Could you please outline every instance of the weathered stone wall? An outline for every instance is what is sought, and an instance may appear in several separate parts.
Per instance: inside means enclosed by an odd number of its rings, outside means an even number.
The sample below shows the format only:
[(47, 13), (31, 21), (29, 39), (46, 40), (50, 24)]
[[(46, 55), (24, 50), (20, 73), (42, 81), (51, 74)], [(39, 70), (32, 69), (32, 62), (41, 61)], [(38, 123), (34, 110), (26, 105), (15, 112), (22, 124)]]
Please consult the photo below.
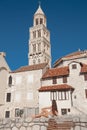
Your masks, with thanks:
[(1, 118), (0, 123), (0, 130), (87, 130), (87, 116), (73, 116), (75, 117), (69, 116), (62, 116), (60, 117), (53, 117), (49, 119), (50, 118), (43, 118), (45, 117), (35, 119), (33, 120), (30, 118), (25, 118), (27, 119), (22, 118), (10, 119), (6, 119), (2, 120)]
[(33, 120), (30, 118), (25, 119), (21, 118), (17, 118), (15, 119), (8, 119), (0, 120), (0, 130), (46, 130), (48, 125), (48, 119), (46, 118), (35, 119)]

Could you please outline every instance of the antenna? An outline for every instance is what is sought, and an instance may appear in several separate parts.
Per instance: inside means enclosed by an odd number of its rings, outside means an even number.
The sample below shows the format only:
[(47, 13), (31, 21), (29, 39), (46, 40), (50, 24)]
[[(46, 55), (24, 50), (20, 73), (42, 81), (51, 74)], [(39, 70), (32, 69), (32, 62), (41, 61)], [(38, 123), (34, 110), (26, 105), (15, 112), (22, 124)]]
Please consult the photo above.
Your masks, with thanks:
[(39, 3), (39, 6), (41, 6), (41, 1), (37, 2)]

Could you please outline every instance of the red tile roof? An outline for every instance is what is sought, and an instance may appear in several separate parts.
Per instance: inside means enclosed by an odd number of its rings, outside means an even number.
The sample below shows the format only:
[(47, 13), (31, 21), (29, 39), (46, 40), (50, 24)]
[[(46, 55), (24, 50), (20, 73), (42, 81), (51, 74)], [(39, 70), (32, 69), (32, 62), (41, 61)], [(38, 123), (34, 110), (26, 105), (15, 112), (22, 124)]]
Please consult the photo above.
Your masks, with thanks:
[(71, 57), (72, 58), (74, 56), (79, 56), (85, 53), (85, 51), (78, 51), (71, 53), (63, 57), (66, 58), (70, 58)]
[(54, 63), (54, 67), (55, 67), (61, 62), (64, 60), (73, 59), (82, 57), (87, 56), (87, 50), (83, 50), (85, 51), (77, 51), (69, 54), (59, 59)]
[(74, 90), (74, 88), (69, 85), (65, 84), (60, 84), (62, 85), (58, 85), (46, 86), (42, 86), (39, 90), (39, 92), (50, 91), (63, 90)]
[(56, 68), (48, 69), (44, 74), (42, 77), (42, 79), (49, 78), (53, 77), (64, 76), (69, 74), (69, 67), (68, 66), (64, 66), (66, 67)]
[(41, 64), (32, 65), (26, 66), (20, 67), (20, 68), (12, 72), (13, 73), (21, 72), (28, 71), (36, 70), (43, 69), (47, 64), (48, 63), (43, 63)]

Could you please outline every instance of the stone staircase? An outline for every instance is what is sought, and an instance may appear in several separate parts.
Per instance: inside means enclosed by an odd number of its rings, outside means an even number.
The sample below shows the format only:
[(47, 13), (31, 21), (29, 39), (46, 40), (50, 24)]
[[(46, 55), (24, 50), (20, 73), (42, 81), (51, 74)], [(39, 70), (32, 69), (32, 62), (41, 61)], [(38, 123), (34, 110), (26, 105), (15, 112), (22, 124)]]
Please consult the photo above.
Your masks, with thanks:
[(48, 126), (47, 130), (71, 130), (71, 129), (73, 126), (74, 125), (72, 121), (68, 121), (58, 122), (58, 123), (53, 119), (49, 119)]

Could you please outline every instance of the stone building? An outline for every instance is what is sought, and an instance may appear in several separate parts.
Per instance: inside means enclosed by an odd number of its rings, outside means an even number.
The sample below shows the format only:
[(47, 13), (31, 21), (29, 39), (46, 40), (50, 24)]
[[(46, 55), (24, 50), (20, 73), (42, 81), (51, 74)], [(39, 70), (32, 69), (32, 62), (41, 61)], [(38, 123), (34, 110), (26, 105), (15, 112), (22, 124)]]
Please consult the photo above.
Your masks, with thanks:
[[(39, 90), (39, 100), (40, 108), (41, 108), (47, 105), (49, 101), (49, 105), (51, 104), (51, 100), (55, 99), (57, 102), (58, 109), (59, 113), (59, 115), (70, 114), (87, 114), (87, 110), (86, 112), (87, 106), (87, 51), (77, 51), (62, 58), (56, 61), (54, 65), (54, 68), (51, 68), (48, 70), (43, 74), (41, 82), (42, 82), (41, 87)], [(46, 101), (47, 102), (45, 102), (44, 98), (45, 96)], [(43, 99), (43, 104), (42, 102)]]
[(87, 51), (78, 51), (68, 55), (61, 58), (56, 61), (53, 68), (51, 68), (51, 52), (50, 37), (50, 33), (47, 28), (47, 20), (45, 15), (40, 6), (39, 6), (37, 10), (34, 15), (33, 23), (33, 27), (30, 28), (30, 33), (28, 59), (28, 63), (30, 63), (26, 66), (23, 66), (14, 71), (11, 71), (8, 66), (6, 62), (4, 57), (4, 53), (0, 53), (0, 117), (3, 118), (9, 118), (22, 117), (20, 116), (26, 117), (30, 116), (33, 114), (38, 114), (42, 107), (43, 107), (51, 105), (52, 98), (53, 99), (55, 99), (57, 103), (59, 115), (72, 114), (87, 114), (86, 107), (87, 109)]
[[(3, 108), (2, 107), (5, 103), (5, 92), (8, 85), (7, 86), (7, 81), (8, 75), (10, 71), (10, 69), (5, 59), (6, 54), (4, 52), (0, 52), (0, 108)], [(3, 115), (3, 114), (2, 110), (4, 109), (1, 109), (0, 112), (0, 117), (3, 117), (1, 115)]]

